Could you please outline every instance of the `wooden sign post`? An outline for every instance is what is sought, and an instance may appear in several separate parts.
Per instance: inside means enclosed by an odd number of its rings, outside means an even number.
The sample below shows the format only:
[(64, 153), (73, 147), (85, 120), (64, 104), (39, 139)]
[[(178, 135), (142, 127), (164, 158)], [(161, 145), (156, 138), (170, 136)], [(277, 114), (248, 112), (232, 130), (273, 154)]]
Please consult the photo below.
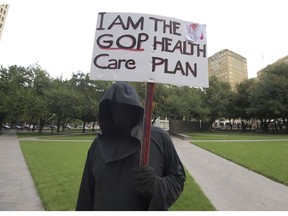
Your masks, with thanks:
[(144, 128), (142, 141), (141, 148), (140, 162), (140, 166), (147, 166), (149, 162), (150, 139), (151, 135), (151, 121), (153, 106), (154, 85), (154, 83), (148, 82), (146, 86), (145, 106), (143, 124), (144, 124)]

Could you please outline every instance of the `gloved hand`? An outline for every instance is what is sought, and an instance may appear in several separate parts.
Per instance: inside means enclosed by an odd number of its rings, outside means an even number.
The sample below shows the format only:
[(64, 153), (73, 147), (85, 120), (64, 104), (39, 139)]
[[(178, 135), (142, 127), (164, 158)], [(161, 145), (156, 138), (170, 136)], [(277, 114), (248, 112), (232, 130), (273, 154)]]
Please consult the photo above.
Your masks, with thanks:
[(141, 166), (132, 169), (132, 173), (134, 182), (135, 189), (143, 196), (148, 198), (152, 196), (155, 187), (156, 181), (156, 176), (155, 171), (152, 167), (148, 166)]

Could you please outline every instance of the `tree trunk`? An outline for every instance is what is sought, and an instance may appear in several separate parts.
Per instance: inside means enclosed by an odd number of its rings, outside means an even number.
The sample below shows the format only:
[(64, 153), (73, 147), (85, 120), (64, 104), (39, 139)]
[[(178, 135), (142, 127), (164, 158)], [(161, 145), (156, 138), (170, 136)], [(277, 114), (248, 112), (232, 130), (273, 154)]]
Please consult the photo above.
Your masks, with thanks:
[(86, 122), (84, 121), (83, 120), (83, 125), (82, 132), (85, 133)]
[(159, 116), (155, 116), (152, 121), (152, 124), (153, 126), (156, 121), (158, 117), (161, 117)]
[(93, 122), (92, 127), (92, 132), (95, 132), (95, 127), (94, 129), (96, 122)]
[(209, 131), (212, 131), (212, 125), (215, 121), (215, 118), (212, 118), (208, 121), (209, 125)]
[(2, 128), (3, 120), (4, 119), (0, 118), (0, 131), (2, 131)]
[(267, 121), (267, 119), (266, 119), (260, 123), (262, 123), (262, 126), (263, 132), (268, 132), (268, 128), (270, 121), (271, 120)]
[[(41, 134), (42, 134), (43, 128), (45, 125), (45, 120), (41, 118), (39, 120), (39, 129), (38, 133)], [(34, 123), (33, 125), (33, 129), (35, 127)]]

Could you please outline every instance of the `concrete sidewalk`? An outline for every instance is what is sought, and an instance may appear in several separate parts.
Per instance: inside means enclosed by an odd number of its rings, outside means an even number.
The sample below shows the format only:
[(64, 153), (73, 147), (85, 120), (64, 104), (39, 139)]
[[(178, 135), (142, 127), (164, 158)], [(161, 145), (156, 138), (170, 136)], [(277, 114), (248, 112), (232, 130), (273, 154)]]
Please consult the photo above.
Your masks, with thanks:
[(184, 165), (188, 170), (191, 175), (217, 210), (220, 211), (288, 211), (288, 187), (249, 170), (200, 148), (190, 143), (190, 140), (182, 140), (176, 137), (172, 137), (176, 149)]
[(29, 170), (27, 166), (20, 147), (15, 131), (10, 130), (1, 135), (0, 136), (0, 211), (35, 211), (44, 210), (41, 202), (35, 187)]

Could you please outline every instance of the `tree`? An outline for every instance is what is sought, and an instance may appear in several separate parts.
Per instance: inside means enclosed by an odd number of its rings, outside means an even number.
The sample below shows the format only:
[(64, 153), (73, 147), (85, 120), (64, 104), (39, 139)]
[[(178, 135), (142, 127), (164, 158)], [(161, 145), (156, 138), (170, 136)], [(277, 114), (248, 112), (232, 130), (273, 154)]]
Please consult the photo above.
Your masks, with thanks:
[(168, 114), (169, 110), (169, 106), (170, 106), (168, 102), (169, 102), (168, 98), (170, 97), (169, 90), (168, 86), (163, 84), (155, 84), (154, 94), (153, 105), (153, 109), (152, 118), (153, 116), (152, 124), (154, 124), (157, 118), (161, 117), (166, 117)]
[(273, 83), (275, 87), (275, 91), (274, 94), (277, 95), (277, 102), (281, 104), (279, 107), (280, 117), (284, 124), (287, 129), (288, 127), (288, 65), (287, 63), (284, 63), (276, 65), (273, 67), (267, 67), (266, 73), (264, 74), (268, 77), (266, 78), (274, 81)]
[(78, 105), (79, 113), (78, 118), (82, 120), (83, 122), (83, 130), (81, 131), (85, 132), (85, 128), (86, 122), (93, 122), (93, 129), (94, 131), (94, 126), (98, 119), (99, 105), (99, 103), (102, 97), (106, 90), (110, 87), (111, 83), (112, 82), (96, 81), (90, 80), (89, 75), (81, 72), (72, 75), (72, 77), (70, 81), (70, 83), (75, 89), (79, 95)]
[(183, 110), (179, 109), (181, 108), (181, 102), (180, 98), (182, 94), (182, 89), (178, 87), (174, 86), (169, 86), (169, 96), (167, 99), (167, 115), (169, 119), (178, 119), (183, 120), (183, 119), (185, 115), (183, 111)]
[[(236, 86), (236, 92), (230, 101), (229, 110), (231, 110), (230, 114), (228, 116), (232, 118), (241, 118), (242, 129), (245, 130), (247, 126), (248, 121), (254, 117), (249, 112), (248, 114), (248, 110), (251, 105), (251, 98), (252, 92), (253, 92), (256, 85), (257, 81), (256, 79), (249, 79), (242, 82)], [(248, 122), (251, 124), (252, 126), (252, 122)]]
[(31, 85), (31, 75), (30, 71), (27, 71), (24, 67), (20, 67), (16, 65), (7, 67), (9, 68), (7, 69), (1, 66), (0, 71), (0, 92), (1, 90), (0, 97), (0, 121), (1, 127), (5, 120), (8, 120), (13, 125), (22, 114), (25, 104), (25, 92)]
[(26, 109), (25, 112), (28, 119), (29, 124), (34, 126), (33, 127), (33, 131), (36, 124), (37, 123), (39, 123), (39, 128), (38, 133), (40, 133), (41, 134), (44, 127), (47, 122), (53, 117), (53, 113), (49, 110), (48, 105), (47, 94), (51, 89), (51, 84), (52, 80), (51, 78), (46, 71), (42, 69), (39, 65), (35, 64), (36, 65), (30, 65), (27, 69), (30, 73), (32, 75), (31, 82), (31, 88), (29, 92), (29, 97), (27, 97)]
[(217, 118), (221, 118), (227, 116), (229, 112), (228, 107), (230, 99), (231, 101), (232, 96), (232, 92), (230, 84), (226, 82), (220, 81), (214, 76), (213, 76), (209, 78), (209, 88), (204, 88), (203, 91), (204, 91), (202, 97), (204, 105), (207, 110), (207, 120), (212, 129), (212, 125)]
[(1, 66), (0, 69), (0, 131), (2, 130), (2, 126), (4, 123), (5, 119), (9, 112), (8, 111), (6, 107), (7, 93), (6, 95), (8, 88), (8, 82), (6, 81), (8, 74), (8, 70), (5, 68)]
[(181, 90), (180, 102), (181, 106), (180, 105), (181, 112), (186, 120), (198, 120), (205, 119), (207, 115), (207, 110), (204, 104), (203, 105), (202, 94), (202, 89), (196, 88), (186, 87), (182, 87)]
[(287, 124), (288, 110), (287, 112), (288, 104), (288, 83), (288, 64), (284, 63), (279, 65), (273, 66), (269, 66), (265, 68), (264, 72), (257, 83), (252, 94), (251, 101), (251, 105), (248, 110), (250, 114), (260, 119), (264, 131), (268, 131), (268, 127), (271, 121), (281, 118), (284, 124), (288, 125)]
[[(65, 127), (71, 119), (75, 118), (79, 115), (79, 111), (78, 107), (80, 103), (79, 100), (80, 100), (80, 96), (76, 90), (71, 86), (69, 85), (68, 81), (63, 81), (62, 78), (60, 78), (53, 80), (52, 84), (52, 88), (50, 90), (46, 91), (46, 95), (48, 108), (54, 115), (52, 120), (56, 119), (57, 131), (58, 132), (60, 132), (60, 129), (62, 125), (62, 130), (63, 132)], [(52, 129), (53, 131), (54, 124), (52, 125)]]

